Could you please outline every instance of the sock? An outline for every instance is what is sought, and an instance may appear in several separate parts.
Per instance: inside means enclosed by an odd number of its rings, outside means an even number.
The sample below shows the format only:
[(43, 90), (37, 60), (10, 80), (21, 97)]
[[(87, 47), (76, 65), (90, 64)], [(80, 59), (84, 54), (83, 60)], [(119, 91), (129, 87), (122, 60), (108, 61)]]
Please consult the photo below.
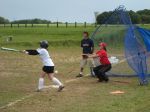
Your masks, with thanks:
[(83, 74), (83, 72), (80, 72), (80, 74)]
[(54, 76), (52, 80), (54, 84), (61, 86), (64, 85), (56, 78)]
[(39, 78), (39, 82), (38, 89), (40, 90), (44, 88), (44, 78)]

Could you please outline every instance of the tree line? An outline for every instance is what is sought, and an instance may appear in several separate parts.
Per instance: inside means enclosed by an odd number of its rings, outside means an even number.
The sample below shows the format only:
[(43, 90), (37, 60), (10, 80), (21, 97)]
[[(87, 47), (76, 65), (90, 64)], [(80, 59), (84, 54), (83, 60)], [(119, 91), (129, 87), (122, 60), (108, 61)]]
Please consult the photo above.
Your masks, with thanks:
[(48, 20), (37, 19), (39, 18), (32, 19), (28, 19), (20, 20), (10, 21), (7, 19), (3, 17), (0, 17), (0, 24), (11, 24), (9, 23), (14, 24), (48, 24), (52, 22)]
[[(150, 24), (150, 10), (148, 9), (143, 9), (145, 10), (140, 10), (135, 12), (131, 10), (129, 11), (128, 12), (132, 21), (133, 24)], [(8, 23), (17, 24), (47, 24), (52, 23), (51, 21), (47, 20), (37, 19), (39, 18), (32, 19), (28, 19), (20, 20), (10, 21), (7, 19), (3, 17), (0, 17), (0, 24), (10, 24)], [(96, 19), (97, 24), (101, 24), (105, 22), (103, 21), (110, 17), (110, 14), (111, 16), (113, 12), (111, 11), (107, 11), (109, 12), (104, 12), (98, 15)], [(111, 18), (111, 22), (108, 24), (118, 24), (120, 22), (117, 14), (115, 15)]]
[(10, 23), (9, 20), (4, 18), (5, 17), (0, 17), (0, 24), (5, 24)]
[[(131, 20), (133, 24), (150, 24), (150, 10), (148, 9), (143, 9), (145, 10), (140, 10), (135, 12), (131, 10), (129, 12), (128, 10), (128, 14), (130, 15)], [(96, 22), (99, 24), (103, 24), (107, 21), (108, 24), (117, 24), (122, 22), (119, 20), (119, 17), (117, 13), (118, 12), (114, 13), (111, 11), (107, 11), (109, 12), (104, 12), (98, 15), (96, 19)], [(108, 20), (108, 19), (110, 16), (112, 17), (111, 18), (111, 20)], [(112, 15), (114, 16), (112, 16), (110, 15), (114, 14)]]
[(34, 19), (27, 19), (21, 20), (17, 20), (10, 22), (13, 24), (48, 24), (52, 22), (48, 20), (44, 20), (36, 18)]

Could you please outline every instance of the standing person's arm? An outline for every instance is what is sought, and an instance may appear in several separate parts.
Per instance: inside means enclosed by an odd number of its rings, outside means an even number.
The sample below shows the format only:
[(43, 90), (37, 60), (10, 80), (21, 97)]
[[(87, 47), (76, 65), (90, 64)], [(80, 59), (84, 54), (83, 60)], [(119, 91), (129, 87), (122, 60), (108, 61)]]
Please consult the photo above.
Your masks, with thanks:
[(80, 47), (83, 48), (83, 40), (81, 40), (81, 42), (80, 45), (81, 43)]
[(91, 52), (93, 55), (94, 51), (94, 43), (92, 39), (91, 41)]
[(84, 50), (83, 44), (83, 40), (81, 40), (81, 45), (80, 46), (82, 51), (81, 51), (83, 54), (83, 48)]
[(93, 52), (91, 52), (93, 55), (94, 51), (94, 47), (91, 47), (91, 51)]
[[(83, 53), (83, 40), (81, 40), (81, 53)], [(86, 58), (84, 57), (86, 56), (82, 55), (83, 58)]]

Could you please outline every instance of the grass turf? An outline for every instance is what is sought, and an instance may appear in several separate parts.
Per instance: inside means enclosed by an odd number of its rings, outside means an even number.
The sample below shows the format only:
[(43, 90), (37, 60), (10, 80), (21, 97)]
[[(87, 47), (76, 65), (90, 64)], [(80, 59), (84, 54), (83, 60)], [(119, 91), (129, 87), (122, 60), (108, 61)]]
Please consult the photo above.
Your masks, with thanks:
[[(40, 61), (37, 56), (29, 56), (12, 52), (5, 52), (1, 51), (0, 54), (0, 107), (4, 106), (21, 98), (27, 95), (34, 94), (34, 95), (14, 105), (0, 110), (2, 112), (42, 112), (40, 111), (47, 112), (114, 112), (118, 111), (123, 112), (149, 112), (149, 108), (150, 102), (149, 98), (150, 90), (150, 86), (138, 86), (138, 82), (137, 78), (111, 78), (109, 83), (97, 83), (95, 78), (88, 77), (84, 77), (77, 80), (65, 83), (66, 87), (64, 91), (60, 93), (56, 93), (56, 89), (49, 89), (43, 92), (39, 93), (34, 92), (37, 86), (38, 79), (40, 71), (42, 66)], [(36, 28), (32, 29), (30, 28), (10, 29), (4, 28), (6, 29), (0, 29), (1, 41), (0, 43), (4, 45), (21, 49), (30, 48), (35, 48), (39, 46), (37, 44), (39, 40), (47, 39), (55, 41), (63, 39), (70, 40), (80, 41), (82, 35), (82, 31), (86, 30), (91, 32), (94, 28), (89, 28), (85, 29), (81, 28), (63, 29), (54, 29)], [(80, 54), (80, 48), (76, 46), (60, 46), (54, 45), (48, 49), (56, 65), (56, 68), (59, 73), (55, 75), (64, 82), (71, 80), (75, 78), (79, 71), (79, 65), (81, 57)], [(120, 56), (123, 52), (120, 48), (116, 49), (112, 48), (109, 48), (109, 53), (113, 55)], [(13, 35), (14, 37), (13, 44), (4, 43), (4, 38), (9, 35)], [(126, 73), (129, 69), (124, 66), (125, 63), (123, 63), (118, 66), (113, 68), (114, 71), (122, 70), (124, 69)], [(120, 90), (125, 91), (125, 94), (119, 95), (111, 95), (110, 91)], [(31, 46), (26, 45), (22, 44), (25, 42), (31, 42)], [(50, 85), (51, 83), (47, 78), (45, 85)], [(88, 69), (87, 67), (84, 74), (88, 74)], [(53, 37), (54, 34), (58, 36)], [(44, 36), (41, 38), (42, 34)]]

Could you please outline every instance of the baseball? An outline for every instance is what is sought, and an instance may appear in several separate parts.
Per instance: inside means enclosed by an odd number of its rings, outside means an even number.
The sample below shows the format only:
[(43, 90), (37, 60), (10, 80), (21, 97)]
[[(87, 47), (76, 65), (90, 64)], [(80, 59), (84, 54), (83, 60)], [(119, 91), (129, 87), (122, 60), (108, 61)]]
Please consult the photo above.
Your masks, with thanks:
[(57, 74), (58, 74), (58, 71), (56, 69), (54, 73)]

